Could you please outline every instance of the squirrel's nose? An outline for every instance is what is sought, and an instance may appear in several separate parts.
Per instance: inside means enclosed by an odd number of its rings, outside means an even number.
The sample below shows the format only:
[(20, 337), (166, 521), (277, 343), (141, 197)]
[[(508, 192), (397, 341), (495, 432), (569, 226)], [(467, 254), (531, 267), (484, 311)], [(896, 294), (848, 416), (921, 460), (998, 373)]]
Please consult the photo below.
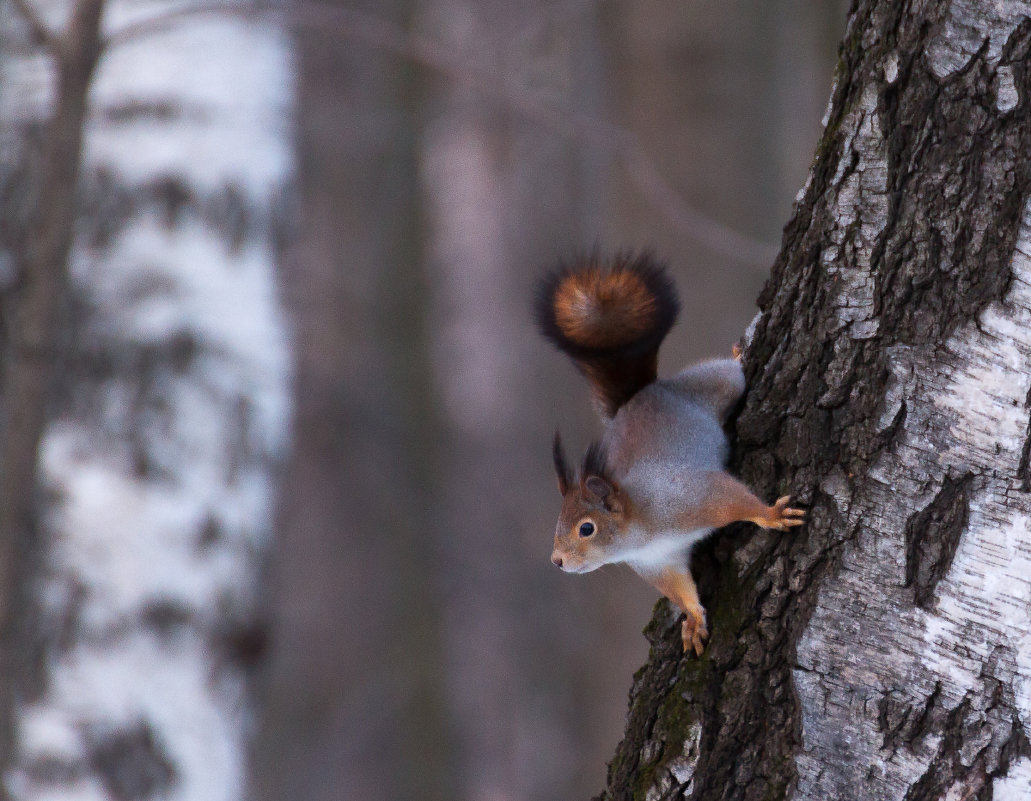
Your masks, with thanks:
[(563, 560), (561, 556), (556, 552), (552, 554), (551, 560), (556, 566), (561, 568), (563, 564)]

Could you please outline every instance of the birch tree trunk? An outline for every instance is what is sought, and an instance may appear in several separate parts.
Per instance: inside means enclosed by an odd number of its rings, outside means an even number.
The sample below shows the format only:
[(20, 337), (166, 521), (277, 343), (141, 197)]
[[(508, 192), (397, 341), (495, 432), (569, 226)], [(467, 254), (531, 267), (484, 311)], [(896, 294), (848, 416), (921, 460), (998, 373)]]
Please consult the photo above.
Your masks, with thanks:
[[(9, 391), (23, 362), (47, 366), (33, 390), (40, 427), (19, 462), (3, 473), (8, 494), (12, 470), (22, 477), (26, 495), (2, 498), (25, 512), (2, 532), (27, 553), (3, 598), (21, 636), (5, 642), (5, 684), (14, 683), (13, 747), (4, 749), (8, 796), (27, 799), (234, 799), (242, 797), (248, 724), (247, 670), (262, 647), (256, 583), (270, 529), (275, 468), (288, 425), (289, 356), (276, 289), (275, 261), (282, 230), (281, 196), (293, 170), (288, 131), (291, 71), (285, 34), (267, 18), (247, 18), (235, 4), (227, 14), (180, 15), (186, 6), (174, 0), (25, 0), (3, 3), (1, 86), (5, 347), (5, 464), (33, 406)], [(51, 259), (38, 259), (40, 223), (63, 203), (72, 204)], [(88, 6), (96, 23), (81, 44), (97, 64), (93, 77), (66, 58), (76, 41), (75, 21)], [(53, 290), (38, 342), (24, 342), (25, 310), (45, 285)], [(68, 169), (54, 186), (46, 182), (60, 140)], [(67, 114), (69, 86), (82, 95)]]
[(1031, 341), (1031, 62), (1031, 5), (1015, 2), (856, 2), (852, 8), (822, 139), (765, 292), (746, 359), (750, 391), (736, 423), (736, 469), (766, 498), (791, 492), (810, 508), (808, 524), (795, 534), (764, 533), (745, 526), (724, 533), (696, 556), (694, 564), (710, 614), (712, 641), (702, 661), (681, 657), (674, 611), (663, 601), (650, 626), (651, 658), (634, 679), (626, 736), (610, 766), (605, 799), (1023, 799), (1031, 797)]

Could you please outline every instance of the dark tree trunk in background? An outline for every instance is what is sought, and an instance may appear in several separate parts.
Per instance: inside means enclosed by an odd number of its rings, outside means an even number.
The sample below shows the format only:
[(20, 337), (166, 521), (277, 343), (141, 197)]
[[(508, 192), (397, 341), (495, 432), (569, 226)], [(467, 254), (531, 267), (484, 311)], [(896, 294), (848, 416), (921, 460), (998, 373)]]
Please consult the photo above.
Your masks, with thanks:
[[(314, 800), (347, 797), (448, 799), (451, 780), (446, 771), (447, 735), (442, 718), (436, 609), (426, 587), (433, 573), (425, 527), (427, 487), (434, 472), (433, 416), (428, 398), (428, 361), (418, 231), (416, 144), (413, 95), (416, 68), (392, 53), (346, 37), (348, 23), (341, 11), (371, 12), (405, 30), (411, 3), (399, 0), (388, 3), (327, 3), (321, 17), (301, 17), (296, 30), (299, 64), (300, 231), (288, 255), (285, 287), (296, 328), (296, 438), (285, 480), (274, 573), (278, 595), (272, 657), (266, 683), (267, 706), (256, 750), (254, 792), (261, 799), (302, 798)], [(404, 762), (406, 770), (383, 769)]]
[(695, 556), (695, 569), (710, 613), (712, 640), (701, 662), (681, 657), (676, 616), (664, 601), (649, 628), (652, 656), (635, 678), (625, 738), (611, 763), (605, 799), (1026, 799), (1031, 780), (1031, 641), (1027, 624), (1031, 598), (1031, 472), (1028, 468), (1031, 359), (1031, 116), (1028, 6), (1016, 3), (859, 2), (853, 9), (843, 44), (825, 131), (761, 304), (762, 314), (745, 357), (750, 390), (736, 423), (736, 469), (767, 498), (790, 492), (810, 507), (809, 523), (795, 534), (764, 533), (744, 526), (723, 533)]
[[(603, 637), (585, 627), (576, 640), (551, 622), (569, 602), (565, 593), (576, 590), (545, 561), (551, 528), (530, 523), (540, 499), (557, 500), (551, 475), (539, 469), (556, 419), (535, 407), (543, 384), (528, 368), (541, 345), (526, 329), (533, 278), (571, 243), (596, 242), (604, 203), (604, 156), (526, 117), (500, 97), (471, 91), (460, 83), (426, 75), (419, 146), (420, 182), (427, 234), (427, 271), (435, 389), (440, 411), (439, 459), (422, 535), (435, 535), (436, 574), (442, 623), (443, 678), (452, 726), (455, 795), (469, 799), (541, 799), (582, 797), (584, 776), (568, 769), (584, 755), (610, 752), (617, 711), (593, 700), (617, 692), (610, 672), (590, 670)], [(415, 30), (460, 57), (467, 66), (499, 75), (499, 81), (568, 114), (600, 116), (605, 72), (599, 50), (597, 11), (590, 5), (557, 5), (547, 0), (521, 0), (517, 3), (474, 0), (420, 0), (415, 18)], [(580, 676), (576, 689), (568, 687), (567, 675)], [(601, 586), (590, 597), (603, 607)]]

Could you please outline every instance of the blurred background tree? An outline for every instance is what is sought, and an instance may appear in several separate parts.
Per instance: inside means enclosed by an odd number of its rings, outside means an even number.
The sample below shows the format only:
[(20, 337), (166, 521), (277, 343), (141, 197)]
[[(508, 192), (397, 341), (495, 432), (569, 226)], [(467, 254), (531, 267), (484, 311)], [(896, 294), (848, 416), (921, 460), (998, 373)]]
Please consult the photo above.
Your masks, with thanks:
[[(789, 0), (602, 2), (427, 0), (289, 4), (293, 42), (278, 38), (286, 17), (261, 6), (152, 2), (103, 3), (102, 32), (153, 11), (175, 12), (163, 34), (117, 40), (100, 61), (83, 110), (85, 140), (69, 295), (58, 306), (53, 388), (44, 400), (51, 432), (80, 431), (78, 448), (51, 448), (50, 472), (22, 474), (51, 492), (26, 496), (22, 536), (36, 548), (15, 583), (52, 605), (23, 618), (36, 661), (5, 656), (18, 700), (51, 698), (68, 716), (55, 718), (37, 706), (35, 741), (22, 732), (20, 757), (7, 753), (16, 796), (68, 798), (73, 784), (91, 797), (219, 797), (180, 759), (183, 748), (203, 755), (210, 728), (198, 715), (167, 734), (123, 714), (125, 726), (98, 727), (73, 702), (99, 691), (39, 669), (60, 664), (84, 642), (114, 655), (135, 636), (158, 636), (157, 661), (172, 666), (198, 641), (198, 666), (221, 664), (226, 642), (263, 659), (249, 796), (262, 799), (582, 799), (597, 791), (622, 728), (631, 673), (643, 662), (648, 644), (639, 634), (656, 596), (619, 569), (577, 579), (562, 575), (548, 561), (557, 500), (547, 449), (557, 423), (573, 445), (585, 443), (596, 425), (581, 380), (532, 333), (527, 304), (534, 279), (558, 260), (588, 248), (652, 248), (669, 263), (684, 297), (684, 316), (663, 355), (663, 371), (730, 347), (747, 325), (817, 139), (846, 4)], [(69, 504), (86, 469), (76, 458), (116, 465), (134, 492), (180, 475), (184, 486), (218, 488), (189, 472), (212, 464), (255, 473), (219, 474), (254, 493), (242, 519), (229, 507), (161, 532), (155, 542), (201, 543), (202, 562), (233, 566), (207, 595), (186, 597), (171, 585), (112, 617), (81, 615), (97, 588), (57, 557), (94, 553), (97, 581), (134, 584), (137, 568), (117, 556), (138, 543), (140, 511), (111, 501), (122, 526), (81, 527), (100, 511)], [(38, 188), (53, 67), (27, 7), (56, 32), (76, 4), (66, 0), (4, 0), (1, 57), (5, 368), (17, 363), (16, 332), (32, 203)], [(238, 262), (253, 247), (269, 258), (246, 274), (278, 281), (293, 337), (293, 445), (286, 469), (278, 468), (285, 417), (267, 417), (266, 439), (252, 437), (252, 409), (279, 408), (289, 359), (277, 350), (277, 306), (234, 298), (248, 286)], [(244, 378), (210, 397), (206, 429), (169, 402), (190, 365)], [(230, 730), (242, 739), (249, 707), (236, 696), (247, 667), (232, 663), (230, 673), (209, 673), (211, 703), (231, 715)], [(176, 337), (154, 297), (196, 298), (215, 318)], [(280, 513), (264, 593), (254, 594), (265, 512), (275, 501)], [(233, 350), (204, 332), (225, 316), (267, 354)], [(198, 223), (223, 243), (204, 252), (175, 248)], [(231, 754), (219, 784), (227, 798), (243, 794)], [(91, 532), (93, 548), (57, 548), (76, 527)], [(296, 168), (282, 160), (292, 112)], [(270, 621), (269, 649), (252, 619), (258, 607)], [(262, 272), (287, 243), (278, 277)], [(187, 588), (198, 563), (173, 570)], [(210, 134), (224, 121), (223, 144), (212, 151)], [(143, 779), (127, 785), (124, 770), (135, 763)], [(49, 747), (80, 745), (54, 762)], [(247, 149), (266, 134), (273, 150)]]
[(0, 587), (2, 797), (42, 799), (240, 799), (253, 717), (249, 677), (263, 650), (260, 574), (272, 533), (277, 472), (289, 434), (291, 357), (276, 272), (293, 172), (291, 48), (286, 30), (272, 19), (236, 13), (230, 4), (208, 5), (205, 15), (177, 0), (13, 0), (0, 11), (0, 309), (2, 316)]

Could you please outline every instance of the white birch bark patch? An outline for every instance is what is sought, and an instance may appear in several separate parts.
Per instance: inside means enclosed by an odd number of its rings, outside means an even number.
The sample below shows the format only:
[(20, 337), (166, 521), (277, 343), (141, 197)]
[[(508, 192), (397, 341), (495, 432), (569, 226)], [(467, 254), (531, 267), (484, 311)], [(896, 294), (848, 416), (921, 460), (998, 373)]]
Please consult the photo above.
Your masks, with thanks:
[[(890, 374), (876, 432), (893, 434), (866, 477), (850, 482), (841, 474), (823, 485), (848, 523), (838, 571), (822, 583), (816, 605), (797, 647), (795, 679), (801, 709), (803, 746), (796, 758), (798, 798), (826, 798), (877, 798), (974, 797), (991, 784), (1001, 794), (1013, 791), (1015, 777), (1026, 775), (1026, 759), (1012, 759), (1026, 747), (1031, 729), (1031, 636), (1031, 493), (1027, 492), (1031, 342), (1031, 206), (1025, 205), (1009, 264), (1011, 278), (1004, 298), (988, 305), (939, 346), (896, 345), (890, 348)], [(978, 71), (994, 81), (992, 103), (1005, 113), (1021, 102), (1012, 67), (996, 68), (1010, 37), (1027, 12), (1026, 3), (975, 4), (952, 1), (921, 60), (941, 80), (964, 68), (979, 54)], [(857, 225), (861, 235), (871, 216), (884, 222), (891, 211), (872, 183), (869, 198), (858, 195), (845, 181), (834, 212), (839, 226)], [(969, 212), (972, 238), (981, 243), (994, 223), (980, 207)], [(955, 248), (943, 247), (930, 266), (942, 276), (954, 271)], [(859, 168), (885, 149), (875, 132), (860, 150)], [(942, 174), (945, 200), (962, 208), (969, 198), (956, 194), (949, 174)], [(845, 283), (841, 294), (867, 300), (862, 285)], [(898, 79), (897, 63), (883, 69), (887, 82)], [(862, 235), (856, 263), (869, 264)], [(913, 244), (919, 251), (923, 231), (913, 231)], [(847, 343), (836, 343), (835, 353), (848, 351)], [(852, 340), (868, 335), (849, 329)]]
[[(795, 676), (802, 708), (804, 748), (797, 758), (800, 797), (849, 797), (849, 787), (860, 781), (875, 797), (900, 798), (926, 773), (942, 744), (941, 727), (982, 728), (961, 759), (979, 762), (989, 777), (1001, 771), (1000, 756), (1018, 730), (1031, 734), (1031, 642), (1027, 622), (1031, 613), (1031, 496), (1022, 489), (1018, 470), (1029, 423), (1026, 402), (1031, 381), (1025, 369), (1031, 358), (1031, 207), (1026, 208), (1012, 264), (1013, 280), (1006, 300), (988, 306), (977, 321), (959, 330), (937, 354), (900, 349), (894, 368), (893, 394), (908, 399), (905, 419), (895, 452), (886, 454), (871, 472), (871, 481), (840, 501), (858, 533), (855, 545), (846, 545), (839, 574), (826, 584), (799, 646)], [(934, 520), (929, 537), (940, 538), (948, 525), (958, 525), (955, 552), (927, 568), (930, 579), (917, 581), (921, 566), (906, 563), (924, 556), (905, 546)], [(940, 499), (949, 482), (964, 485), (962, 509)], [(927, 499), (916, 515), (905, 504), (911, 496)], [(854, 723), (846, 733), (839, 726), (843, 709)], [(922, 514), (937, 503), (937, 515)]]
[(1013, 30), (1028, 14), (1028, 7), (1025, 0), (993, 0), (989, 9), (976, 0), (952, 0), (948, 3), (944, 22), (928, 49), (927, 59), (938, 78), (943, 79), (965, 67), (983, 47), (987, 47), (987, 59), (992, 65), (998, 62), (1004, 45)]
[[(293, 171), (289, 133), (292, 69), (286, 35), (265, 18), (234, 12), (181, 17), (136, 39), (119, 40), (101, 59), (92, 89), (83, 156), (82, 220), (72, 253), (67, 362), (58, 416), (43, 436), (40, 467), (48, 498), (41, 527), (47, 555), (38, 587), (45, 666), (41, 694), (22, 703), (17, 720), (19, 751), (5, 780), (12, 797), (28, 799), (241, 799), (249, 716), (245, 668), (233, 645), (254, 623), (258, 568), (271, 528), (274, 468), (285, 447), (289, 420), (290, 355), (275, 276), (277, 203)], [(21, 109), (12, 126), (44, 116), (53, 99), (37, 71), (41, 54), (25, 48), (25, 70), (13, 58), (1, 76), (3, 106)], [(105, 6), (104, 31), (113, 35), (133, 21), (187, 7), (183, 3), (126, 1)], [(51, 2), (43, 9), (48, 19), (60, 20), (63, 3)]]

